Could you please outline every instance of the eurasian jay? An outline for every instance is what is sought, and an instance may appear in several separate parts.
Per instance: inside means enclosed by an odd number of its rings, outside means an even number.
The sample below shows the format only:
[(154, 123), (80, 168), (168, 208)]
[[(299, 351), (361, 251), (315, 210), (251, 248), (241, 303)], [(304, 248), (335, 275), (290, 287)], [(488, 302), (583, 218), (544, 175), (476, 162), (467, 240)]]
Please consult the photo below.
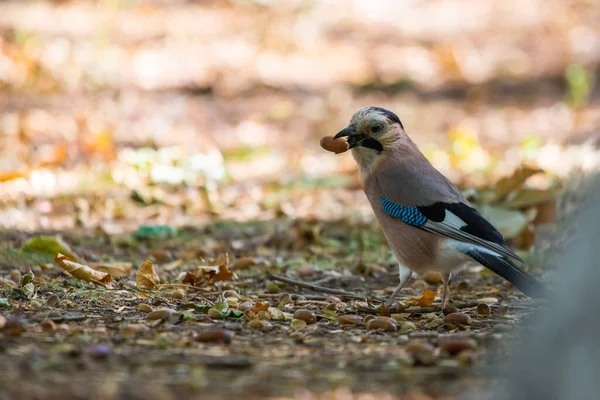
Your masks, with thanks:
[(363, 188), (389, 245), (399, 264), (400, 282), (384, 305), (389, 307), (414, 272), (439, 271), (442, 277), (443, 287), (441, 306), (445, 308), (451, 274), (463, 268), (468, 261), (474, 260), (512, 283), (524, 293), (532, 297), (545, 297), (547, 290), (543, 284), (517, 266), (524, 261), (507, 247), (503, 237), (492, 225), (473, 208), (458, 189), (431, 164), (407, 135), (398, 116), (392, 112), (378, 107), (366, 107), (357, 111), (352, 118), (349, 126), (336, 134), (335, 139), (345, 138), (359, 167)]

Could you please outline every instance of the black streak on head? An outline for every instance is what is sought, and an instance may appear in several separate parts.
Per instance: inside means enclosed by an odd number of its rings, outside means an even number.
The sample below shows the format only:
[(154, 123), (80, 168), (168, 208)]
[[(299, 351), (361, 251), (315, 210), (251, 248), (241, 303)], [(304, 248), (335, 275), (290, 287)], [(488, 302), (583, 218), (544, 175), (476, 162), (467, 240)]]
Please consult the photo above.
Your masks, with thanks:
[(383, 147), (381, 143), (378, 141), (374, 139), (369, 137), (370, 138), (365, 139), (360, 142), (360, 146), (373, 149), (379, 152), (383, 152)]
[(403, 125), (398, 116), (394, 113), (386, 109), (378, 107), (371, 107), (371, 109), (383, 115), (389, 120), (400, 125), (402, 129), (404, 129)]

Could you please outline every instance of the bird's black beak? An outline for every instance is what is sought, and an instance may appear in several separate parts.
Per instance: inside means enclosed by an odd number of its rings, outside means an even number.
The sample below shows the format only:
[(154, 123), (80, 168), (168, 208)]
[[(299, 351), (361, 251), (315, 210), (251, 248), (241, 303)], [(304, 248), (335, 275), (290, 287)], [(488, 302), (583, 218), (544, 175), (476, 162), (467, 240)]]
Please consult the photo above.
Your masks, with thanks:
[(362, 133), (355, 124), (351, 124), (339, 132), (333, 137), (336, 139), (344, 137), (347, 137), (347, 141), (350, 149), (359, 146), (361, 142), (369, 137), (368, 135)]
[(355, 124), (351, 124), (345, 128), (341, 131), (336, 134), (334, 138), (336, 139), (344, 137), (347, 137), (347, 141), (350, 149), (360, 146), (373, 149), (379, 152), (383, 151), (383, 147), (380, 142), (368, 135), (361, 132)]

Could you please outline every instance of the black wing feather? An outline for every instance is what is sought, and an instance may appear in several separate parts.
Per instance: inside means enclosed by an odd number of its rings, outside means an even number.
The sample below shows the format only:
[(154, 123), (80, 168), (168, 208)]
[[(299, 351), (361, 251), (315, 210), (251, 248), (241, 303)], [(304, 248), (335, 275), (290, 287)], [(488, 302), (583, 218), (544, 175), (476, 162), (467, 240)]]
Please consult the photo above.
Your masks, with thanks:
[(460, 230), (485, 240), (496, 243), (502, 246), (507, 247), (503, 237), (492, 224), (487, 221), (477, 210), (464, 203), (450, 203), (438, 202), (428, 206), (421, 206), (417, 207), (421, 213), (434, 222), (442, 222), (446, 215), (446, 210), (451, 212), (467, 224), (459, 229)]

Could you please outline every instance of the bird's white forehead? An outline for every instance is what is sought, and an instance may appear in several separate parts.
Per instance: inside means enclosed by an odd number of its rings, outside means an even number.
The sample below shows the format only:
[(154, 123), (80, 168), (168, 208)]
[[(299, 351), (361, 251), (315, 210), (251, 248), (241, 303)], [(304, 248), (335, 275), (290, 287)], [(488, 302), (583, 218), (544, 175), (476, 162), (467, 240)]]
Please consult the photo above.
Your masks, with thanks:
[(353, 116), (351, 122), (354, 123), (359, 123), (367, 120), (374, 121), (378, 121), (383, 123), (388, 122), (387, 116), (379, 110), (375, 108), (368, 106), (369, 107), (364, 107), (358, 110)]

